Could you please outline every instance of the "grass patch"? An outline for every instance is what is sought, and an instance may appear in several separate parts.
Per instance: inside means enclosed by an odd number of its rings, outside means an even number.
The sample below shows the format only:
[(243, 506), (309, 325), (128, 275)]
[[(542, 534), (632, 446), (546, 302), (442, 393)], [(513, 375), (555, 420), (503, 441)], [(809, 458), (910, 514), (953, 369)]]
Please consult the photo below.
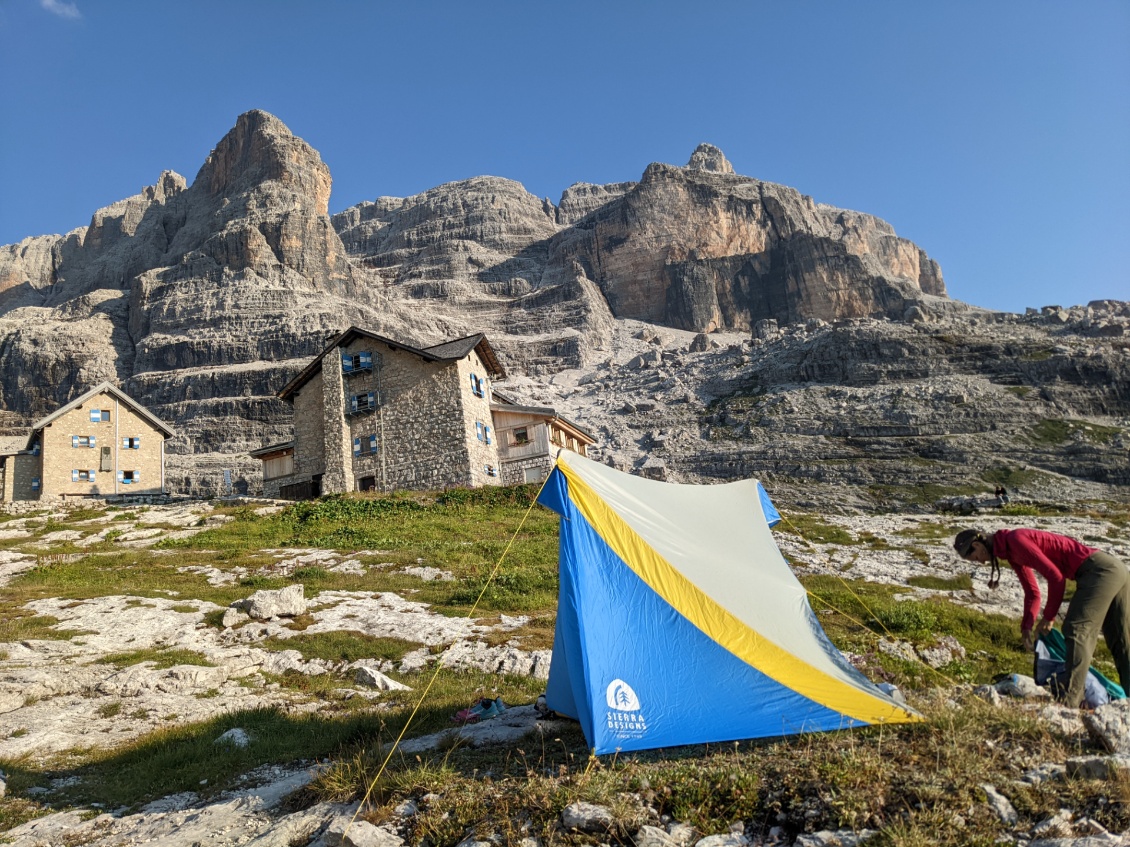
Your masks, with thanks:
[(70, 640), (75, 637), (91, 633), (83, 630), (55, 629), (60, 620), (50, 615), (38, 615), (31, 611), (12, 604), (3, 604), (0, 608), (0, 643), (12, 643), (27, 640)]
[(122, 668), (146, 662), (152, 662), (155, 669), (164, 669), (179, 665), (191, 665), (209, 667), (216, 666), (201, 654), (194, 651), (182, 649), (170, 649), (150, 648), (135, 651), (104, 655), (96, 661), (100, 664), (111, 664)]
[(968, 574), (960, 574), (953, 577), (915, 576), (908, 578), (908, 584), (916, 587), (935, 590), (952, 591), (972, 590), (973, 584), (972, 577)]
[(375, 637), (360, 632), (344, 630), (331, 632), (305, 633), (284, 639), (267, 639), (256, 646), (275, 651), (298, 650), (306, 660), (319, 659), (336, 662), (352, 662), (365, 659), (398, 661), (407, 653), (424, 645), (418, 643), (396, 638)]
[(1079, 437), (1096, 444), (1108, 444), (1123, 432), (1120, 428), (1100, 425), (1081, 420), (1063, 419), (1044, 419), (1027, 428), (1029, 439), (1036, 445), (1056, 446), (1061, 445), (1071, 439)]
[(815, 516), (810, 514), (795, 514), (787, 517), (774, 528), (778, 531), (798, 536), (807, 541), (825, 544), (835, 544), (843, 546), (853, 546), (859, 542), (849, 531), (837, 526), (825, 523)]

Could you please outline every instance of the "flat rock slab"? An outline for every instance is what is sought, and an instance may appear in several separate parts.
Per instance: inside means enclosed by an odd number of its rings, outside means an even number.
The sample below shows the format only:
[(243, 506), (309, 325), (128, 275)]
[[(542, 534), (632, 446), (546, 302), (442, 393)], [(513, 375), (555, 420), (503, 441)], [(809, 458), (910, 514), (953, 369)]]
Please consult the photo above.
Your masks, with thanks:
[(563, 719), (538, 721), (534, 705), (510, 707), (497, 717), (471, 724), (467, 724), (429, 735), (403, 741), (397, 749), (407, 753), (417, 753), (436, 749), (457, 739), (460, 743), (476, 747), (505, 744), (513, 744), (533, 732), (551, 734), (560, 732), (569, 722)]

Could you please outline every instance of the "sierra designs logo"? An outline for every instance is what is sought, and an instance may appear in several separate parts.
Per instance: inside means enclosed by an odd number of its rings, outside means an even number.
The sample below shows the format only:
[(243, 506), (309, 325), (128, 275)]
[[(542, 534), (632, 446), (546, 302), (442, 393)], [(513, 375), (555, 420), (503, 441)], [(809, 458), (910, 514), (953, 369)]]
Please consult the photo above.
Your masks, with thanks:
[(641, 737), (647, 730), (647, 726), (638, 696), (629, 684), (620, 679), (614, 679), (606, 688), (606, 702), (610, 710), (606, 715), (607, 729), (619, 737)]

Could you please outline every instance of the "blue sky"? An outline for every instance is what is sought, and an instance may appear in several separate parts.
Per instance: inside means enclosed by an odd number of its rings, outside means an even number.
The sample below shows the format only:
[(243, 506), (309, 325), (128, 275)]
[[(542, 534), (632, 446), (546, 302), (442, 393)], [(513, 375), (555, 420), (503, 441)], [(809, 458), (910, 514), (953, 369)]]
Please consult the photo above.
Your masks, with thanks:
[(0, 244), (86, 225), (93, 210), (136, 192), (168, 167), (191, 178), (240, 113), (256, 107), (272, 112), (319, 151), (334, 176), (331, 212), (380, 195), (406, 196), (449, 181), (487, 173), (519, 180), (532, 193), (557, 200), (568, 184), (635, 180), (652, 160), (682, 165), (702, 140), (720, 146), (739, 173), (792, 186), (820, 201), (878, 215), (940, 262), (951, 297), (1003, 310), (1130, 296), (1130, 9), (1126, 0), (889, 2), (816, 0), (656, 2), (489, 2), (288, 2), (284, 0), (0, 0)]

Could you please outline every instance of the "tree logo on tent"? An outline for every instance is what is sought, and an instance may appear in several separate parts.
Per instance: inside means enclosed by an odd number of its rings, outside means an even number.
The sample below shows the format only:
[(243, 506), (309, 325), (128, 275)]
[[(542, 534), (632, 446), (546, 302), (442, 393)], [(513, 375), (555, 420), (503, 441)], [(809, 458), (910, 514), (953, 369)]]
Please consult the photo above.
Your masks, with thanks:
[(606, 699), (608, 707), (621, 711), (639, 711), (641, 707), (638, 697), (632, 688), (624, 680), (614, 679), (609, 685), (606, 691)]
[(606, 702), (610, 709), (615, 710), (607, 712), (607, 729), (619, 737), (639, 737), (648, 730), (638, 697), (630, 685), (619, 679), (615, 679), (606, 688)]

